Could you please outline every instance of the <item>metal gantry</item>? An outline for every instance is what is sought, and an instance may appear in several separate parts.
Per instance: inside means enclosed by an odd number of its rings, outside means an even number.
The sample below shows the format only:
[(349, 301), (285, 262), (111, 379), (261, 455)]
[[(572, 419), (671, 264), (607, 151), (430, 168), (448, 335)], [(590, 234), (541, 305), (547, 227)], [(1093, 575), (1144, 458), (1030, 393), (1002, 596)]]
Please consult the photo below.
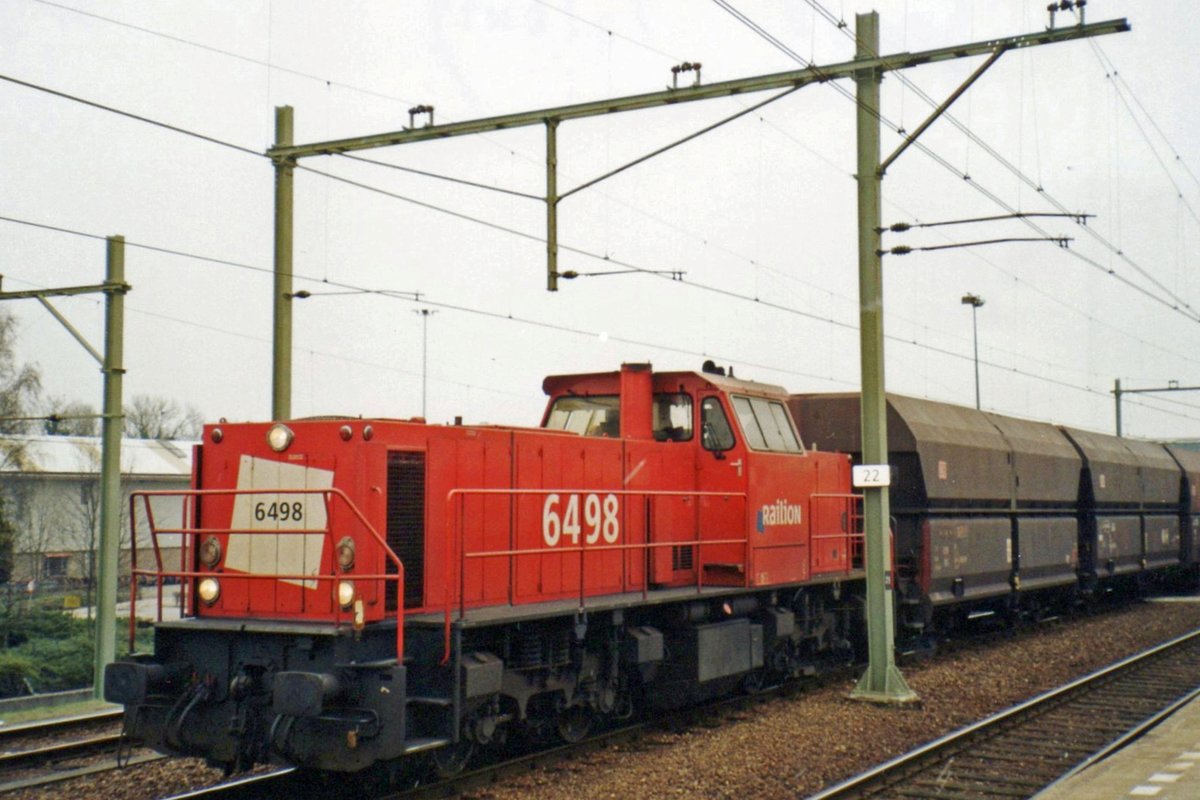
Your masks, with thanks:
[[(292, 108), (278, 109), (276, 144), (267, 153), (276, 168), (276, 333), (273, 417), (290, 417), (290, 315), (292, 263), (292, 176), (299, 159), (539, 125), (546, 131), (546, 214), (547, 290), (558, 290), (558, 214), (560, 200), (588, 187), (808, 85), (852, 77), (858, 86), (858, 197), (863, 450), (865, 464), (887, 464), (880, 196), (884, 171), (993, 64), (1009, 50), (1127, 31), (1131, 28), (1125, 19), (1078, 25), (910, 53), (879, 56), (878, 15), (874, 12), (857, 17), (857, 51), (852, 61), (680, 88), (438, 125), (430, 124), (383, 133), (298, 145), (292, 143)], [(558, 188), (557, 138), (562, 123), (576, 119), (779, 89), (775, 96), (563, 193)], [(894, 665), (891, 592), (892, 578), (887, 532), (889, 510), (887, 486), (864, 488), (870, 666), (855, 692), (856, 696), (893, 702), (915, 699)], [(989, 58), (884, 160), (880, 158), (879, 86), (885, 72), (983, 54)]]
[[(116, 609), (119, 563), (121, 501), (120, 490), (120, 450), (123, 422), (123, 358), (124, 296), (130, 289), (124, 278), (124, 236), (110, 236), (106, 243), (106, 280), (104, 284), (14, 292), (0, 292), (0, 300), (37, 298), (100, 365), (104, 378), (102, 421), (100, 487), (100, 535), (97, 549), (96, 634), (93, 689), (97, 699), (102, 699), (104, 667), (115, 660)], [(49, 301), (49, 297), (77, 295), (104, 292), (106, 299), (104, 354), (100, 354), (86, 339)]]
[(1122, 395), (1130, 394), (1163, 393), (1181, 391), (1200, 391), (1200, 386), (1179, 386), (1177, 381), (1172, 381), (1165, 387), (1157, 387), (1138, 389), (1123, 389), (1119, 378), (1114, 381), (1113, 393), (1115, 400), (1116, 437), (1123, 436), (1122, 414)]

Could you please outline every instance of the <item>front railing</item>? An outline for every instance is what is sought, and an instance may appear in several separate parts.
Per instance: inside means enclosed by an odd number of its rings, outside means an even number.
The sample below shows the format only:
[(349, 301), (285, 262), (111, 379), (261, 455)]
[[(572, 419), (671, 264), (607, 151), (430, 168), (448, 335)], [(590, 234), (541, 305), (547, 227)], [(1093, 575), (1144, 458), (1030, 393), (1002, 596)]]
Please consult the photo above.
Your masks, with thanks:
[[(130, 498), (130, 519), (133, 542), (137, 541), (139, 513), (146, 523), (155, 559), (154, 568), (140, 568), (137, 562), (137, 546), (131, 547), (130, 649), (132, 653), (136, 628), (136, 607), (139, 585), (150, 579), (156, 585), (157, 621), (162, 622), (164, 585), (167, 580), (178, 580), (187, 593), (186, 614), (196, 616), (196, 594), (192, 584), (204, 578), (215, 578), (221, 581), (287, 581), (304, 586), (314, 582), (319, 586), (328, 585), (334, 624), (341, 627), (345, 613), (336, 596), (337, 581), (348, 580), (363, 583), (373, 581), (395, 581), (397, 597), (404, 597), (404, 564), (350, 499), (339, 489), (273, 489), (240, 489), (153, 491), (133, 492)], [(322, 535), (322, 546), (317, 568), (309, 572), (198, 571), (194, 566), (198, 557), (197, 548), (204, 537), (234, 535), (289, 537)], [(272, 497), (277, 503), (280, 496), (319, 497), (324, 512), (325, 526), (308, 528), (222, 527), (205, 526), (200, 523), (208, 513), (200, 513), (204, 499), (232, 498), (228, 510), (231, 521), (236, 498), (244, 496)], [(384, 554), (385, 570), (383, 574), (339, 571), (333, 529), (334, 512), (344, 508), (338, 518), (348, 517)], [(180, 525), (176, 527), (160, 526), (153, 500), (172, 498), (179, 500)], [(178, 569), (167, 569), (164, 564), (161, 536), (180, 536), (180, 564)], [(403, 609), (397, 608), (396, 652), (398, 663), (404, 658)], [(321, 572), (320, 563), (329, 562), (328, 572)], [(222, 559), (229, 557), (227, 539)], [(387, 564), (394, 566), (395, 574), (386, 572)]]

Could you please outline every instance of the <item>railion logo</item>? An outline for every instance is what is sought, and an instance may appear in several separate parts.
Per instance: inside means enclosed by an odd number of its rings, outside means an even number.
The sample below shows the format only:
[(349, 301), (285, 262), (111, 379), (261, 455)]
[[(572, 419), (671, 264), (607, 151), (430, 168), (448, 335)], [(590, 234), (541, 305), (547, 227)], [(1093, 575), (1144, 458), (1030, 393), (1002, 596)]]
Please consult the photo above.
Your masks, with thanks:
[(802, 523), (802, 507), (798, 504), (791, 504), (785, 499), (779, 499), (772, 504), (762, 506), (757, 515), (757, 531), (763, 533), (766, 527), (785, 525), (797, 525)]

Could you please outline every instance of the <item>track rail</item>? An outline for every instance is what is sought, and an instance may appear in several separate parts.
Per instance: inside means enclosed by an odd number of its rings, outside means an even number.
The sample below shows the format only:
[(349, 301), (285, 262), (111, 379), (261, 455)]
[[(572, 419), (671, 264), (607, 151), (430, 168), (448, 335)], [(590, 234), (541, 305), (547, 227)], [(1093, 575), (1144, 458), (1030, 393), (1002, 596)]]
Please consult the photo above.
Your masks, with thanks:
[(54, 733), (61, 731), (67, 731), (93, 724), (112, 721), (119, 721), (122, 717), (124, 712), (120, 709), (114, 709), (55, 719), (27, 723), (11, 726), (0, 726), (0, 747), (8, 747), (8, 743), (20, 737)]
[[(310, 793), (302, 790), (303, 783), (294, 769), (289, 767), (270, 772), (242, 776), (222, 783), (167, 797), (161, 800), (250, 800), (259, 798), (276, 800), (280, 797), (307, 797)], [(324, 797), (336, 797), (340, 795), (326, 793)]]
[[(120, 734), (102, 730), (110, 723), (116, 723), (122, 715), (120, 711), (89, 714), (14, 727), (4, 731), (0, 742), (6, 749), (0, 753), (0, 792), (31, 788), (116, 769)], [(122, 763), (137, 764), (162, 758), (158, 754), (138, 753)], [(31, 746), (21, 747), (22, 739), (41, 740)], [(99, 729), (85, 735), (82, 729)]]
[(1158, 646), (929, 743), (858, 776), (812, 796), (809, 800), (847, 800), (851, 798), (881, 797), (932, 800), (939, 798), (1000, 798), (1027, 797), (1068, 774), (1081, 769), (1129, 743), (1200, 694), (1200, 675), (1195, 666), (1200, 656), (1200, 630)]
[(121, 738), (119, 734), (107, 734), (71, 741), (51, 744), (28, 749), (0, 753), (0, 771), (5, 771), (20, 767), (34, 767), (63, 759), (71, 759), (91, 755), (115, 752), (117, 745)]

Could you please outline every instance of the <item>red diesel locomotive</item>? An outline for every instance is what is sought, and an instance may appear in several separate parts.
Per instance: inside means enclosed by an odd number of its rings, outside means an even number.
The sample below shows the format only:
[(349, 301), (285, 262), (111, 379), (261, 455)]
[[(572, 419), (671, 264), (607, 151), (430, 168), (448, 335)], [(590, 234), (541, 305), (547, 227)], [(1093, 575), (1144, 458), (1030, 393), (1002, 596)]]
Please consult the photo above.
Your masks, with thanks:
[(550, 400), (540, 429), (427, 424), (423, 420), (327, 419), (207, 426), (195, 457), (194, 490), (184, 493), (182, 523), (161, 519), (169, 492), (134, 496), (134, 516), (145, 520), (153, 538), (183, 536), (185, 563), (134, 569), (139, 580), (180, 580), (188, 589), (184, 619), (157, 624), (154, 652), (111, 665), (105, 675), (105, 698), (126, 705), (126, 734), (164, 752), (197, 755), (238, 768), (271, 759), (323, 770), (350, 771), (428, 751), (443, 772), (461, 767), (474, 748), (502, 742), (512, 730), (580, 738), (596, 718), (626, 715), (641, 705), (668, 706), (815, 669), (822, 659), (849, 657), (861, 592), (844, 589), (861, 581), (861, 539), (848, 455), (804, 450), (779, 387), (735, 379), (720, 371), (653, 373), (648, 365), (626, 365), (617, 373), (549, 377), (543, 385)]
[[(551, 377), (543, 383), (549, 402), (540, 428), (428, 425), (422, 420), (317, 419), (207, 426), (195, 454), (193, 491), (134, 495), (134, 522), (154, 538), (183, 537), (183, 564), (134, 567), (135, 582), (178, 580), (185, 589), (185, 617), (156, 625), (154, 652), (109, 665), (104, 696), (126, 706), (125, 734), (163, 752), (199, 755), (234, 768), (272, 760), (327, 771), (355, 772), (381, 762), (396, 770), (419, 769), (425, 753), (442, 773), (461, 768), (475, 749), (499, 745), (514, 733), (579, 739), (594, 721), (687, 702), (811, 672), (852, 657), (862, 641), (863, 578), (860, 498), (851, 493), (850, 466), (861, 447), (855, 395), (789, 395), (780, 387), (735, 379), (707, 363), (703, 372), (654, 373), (648, 365), (624, 365), (619, 372)], [(888, 396), (898, 638), (932, 637), (970, 617), (1037, 615), (1090, 597), (1140, 588), (1180, 573), (1195, 581), (1200, 545), (1200, 454), (911, 398)]]

